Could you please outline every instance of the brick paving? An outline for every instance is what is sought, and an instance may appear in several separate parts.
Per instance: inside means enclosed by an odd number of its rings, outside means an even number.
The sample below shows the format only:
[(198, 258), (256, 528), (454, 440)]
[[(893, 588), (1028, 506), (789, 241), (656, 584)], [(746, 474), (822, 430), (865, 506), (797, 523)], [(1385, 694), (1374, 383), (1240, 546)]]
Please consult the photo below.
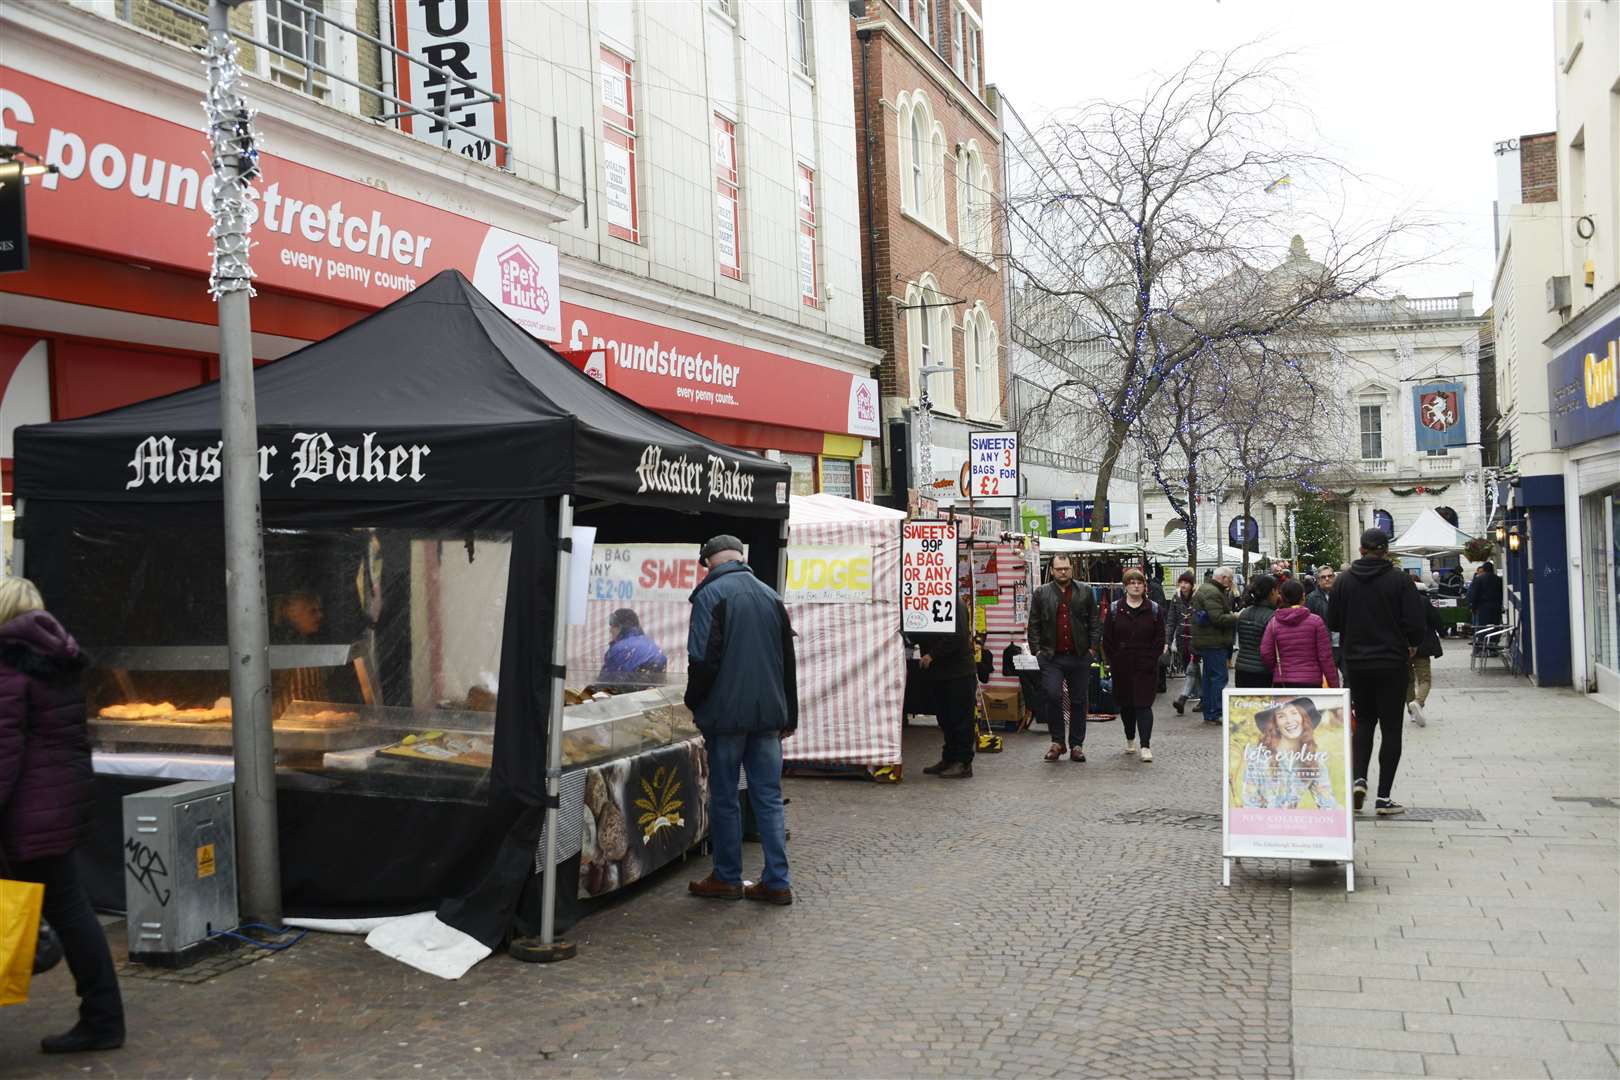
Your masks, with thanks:
[(351, 938), (314, 934), (293, 949), (197, 987), (126, 979), (131, 1038), (124, 1051), (77, 1060), (46, 1059), (35, 1051), (37, 1036), (71, 1020), (71, 990), (65, 969), (41, 979), (28, 1006), (6, 1010), (0, 1025), (0, 1075), (158, 1075), (777, 1076), (1290, 1075), (1289, 895), (1283, 870), (1246, 867), (1230, 891), (1219, 888), (1218, 832), (1175, 824), (1121, 823), (1119, 814), (1157, 807), (1205, 814), (1216, 811), (1219, 733), (1164, 709), (1151, 766), (1123, 756), (1118, 723), (1094, 726), (1089, 764), (1043, 764), (1044, 736), (1009, 736), (1006, 754), (980, 757), (974, 780), (945, 782), (919, 774), (938, 746), (935, 732), (913, 727), (905, 744), (913, 778), (894, 786), (843, 780), (789, 780), (795, 907), (704, 903), (684, 896), (685, 881), (707, 870), (697, 859), (575, 927), (579, 958), (551, 968), (492, 957), (458, 982), (443, 982), (388, 960)]
[(1412, 730), (1400, 794), (1411, 804), (1482, 811), (1485, 822), (1368, 823), (1361, 832), (1358, 893), (1346, 898), (1338, 872), (1245, 860), (1228, 891), (1219, 888), (1218, 775), (1219, 733), (1163, 707), (1152, 766), (1122, 755), (1118, 723), (1094, 725), (1088, 765), (1041, 763), (1042, 735), (1009, 736), (1007, 754), (980, 757), (971, 782), (924, 778), (938, 735), (917, 727), (906, 733), (910, 780), (895, 786), (836, 780), (789, 780), (795, 907), (690, 901), (684, 881), (707, 871), (706, 859), (675, 868), (574, 928), (579, 958), (546, 968), (493, 957), (458, 982), (442, 982), (381, 957), (355, 939), (323, 934), (200, 986), (126, 980), (132, 1037), (123, 1052), (66, 1060), (39, 1056), (37, 1035), (66, 1025), (73, 1002), (65, 969), (39, 980), (32, 1003), (0, 1012), (0, 1075), (719, 1077), (976, 1076), (1335, 1076), (1340, 1075), (1615, 1076), (1615, 841), (1619, 811), (1551, 796), (1615, 796), (1615, 715), (1559, 692), (1514, 688), (1505, 675), (1471, 677), (1445, 659), (1426, 731)]
[(1357, 892), (1349, 897), (1328, 883), (1300, 883), (1295, 893), (1293, 998), (1296, 1066), (1304, 1078), (1395, 1076), (1584, 1078), (1620, 1077), (1620, 924), (1615, 916), (1620, 885), (1620, 783), (1616, 771), (1620, 719), (1615, 710), (1567, 691), (1534, 689), (1500, 670), (1471, 674), (1462, 648), (1454, 648), (1438, 664), (1427, 729), (1407, 725), (1396, 798), (1411, 805), (1478, 810), (1483, 821), (1365, 820), (1358, 834)]

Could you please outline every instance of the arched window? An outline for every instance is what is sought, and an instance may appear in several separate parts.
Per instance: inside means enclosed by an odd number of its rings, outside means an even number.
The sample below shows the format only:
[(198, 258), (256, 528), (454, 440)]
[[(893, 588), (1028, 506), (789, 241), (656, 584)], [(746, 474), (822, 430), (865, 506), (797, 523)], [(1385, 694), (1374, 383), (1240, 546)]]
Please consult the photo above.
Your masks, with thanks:
[(942, 125), (934, 119), (926, 97), (920, 90), (900, 93), (896, 103), (897, 126), (900, 157), (901, 205), (903, 210), (941, 231), (945, 230), (944, 188), (944, 133)]
[(970, 140), (959, 152), (957, 163), (957, 238), (962, 246), (978, 254), (979, 223), (984, 211), (984, 190), (980, 185), (980, 174), (983, 170), (981, 156), (975, 140)]
[[(925, 274), (917, 284), (909, 287), (906, 294), (908, 353), (913, 400), (920, 398), (924, 377), (921, 372), (927, 367), (953, 366), (952, 351), (953, 320), (952, 310), (931, 275)], [(927, 377), (927, 386), (935, 410), (957, 412), (954, 371), (942, 371)]]
[(969, 415), (975, 419), (994, 420), (999, 417), (1001, 397), (998, 356), (999, 344), (994, 325), (987, 310), (981, 302), (964, 317), (963, 327), (965, 380), (967, 384)]
[(910, 156), (913, 211), (922, 217), (927, 217), (928, 200), (926, 179), (927, 165), (930, 156), (928, 141), (924, 128), (924, 116), (921, 108), (914, 107), (911, 113), (911, 152)]

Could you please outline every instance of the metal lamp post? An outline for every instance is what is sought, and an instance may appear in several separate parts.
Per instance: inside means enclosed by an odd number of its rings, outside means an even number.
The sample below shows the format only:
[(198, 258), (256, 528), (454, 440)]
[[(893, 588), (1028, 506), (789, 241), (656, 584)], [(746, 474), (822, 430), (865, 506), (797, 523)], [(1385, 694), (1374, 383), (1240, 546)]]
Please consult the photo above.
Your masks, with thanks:
[(243, 920), (280, 928), (282, 917), (273, 738), (271, 726), (267, 615), (249, 302), (253, 275), (250, 265), (251, 180), (257, 176), (257, 146), (229, 28), (230, 11), (244, 0), (210, 0), (206, 62), (209, 78), (206, 106), (214, 182), (212, 206), (213, 265), (209, 288), (219, 308), (224, 522), (228, 645), (240, 899)]
[(932, 424), (933, 406), (928, 387), (930, 376), (955, 371), (950, 365), (930, 365), (919, 368), (920, 390), (916, 425), (918, 444), (917, 465), (920, 476), (926, 478), (927, 484), (932, 485), (934, 479), (932, 461)]

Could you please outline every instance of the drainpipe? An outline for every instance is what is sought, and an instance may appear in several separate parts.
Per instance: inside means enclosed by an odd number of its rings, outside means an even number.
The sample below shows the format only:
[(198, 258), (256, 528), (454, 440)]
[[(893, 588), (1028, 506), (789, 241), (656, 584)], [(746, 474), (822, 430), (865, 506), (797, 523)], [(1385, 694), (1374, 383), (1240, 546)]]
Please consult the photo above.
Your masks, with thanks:
[[(864, 240), (865, 262), (871, 273), (871, 319), (870, 328), (875, 342), (879, 337), (878, 328), (882, 310), (882, 288), (875, 262), (874, 239), (876, 218), (873, 196), (874, 142), (873, 125), (869, 107), (869, 50), (872, 30), (861, 29), (855, 33), (860, 44), (860, 97), (862, 121), (865, 131), (863, 183), (867, 218)], [(879, 453), (877, 467), (886, 472), (891, 498), (895, 496), (894, 477), (887, 454)], [(884, 425), (881, 429), (889, 439), (888, 426)], [(905, 497), (901, 492), (901, 501), (903, 506)]]

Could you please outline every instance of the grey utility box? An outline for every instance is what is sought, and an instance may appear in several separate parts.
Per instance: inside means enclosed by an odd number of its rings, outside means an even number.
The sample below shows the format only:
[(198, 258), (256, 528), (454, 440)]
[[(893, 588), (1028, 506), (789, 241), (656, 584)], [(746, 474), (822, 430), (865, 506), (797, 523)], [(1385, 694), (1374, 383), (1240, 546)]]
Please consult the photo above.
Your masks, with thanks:
[(122, 797), (124, 850), (123, 856), (130, 961), (179, 967), (209, 953), (222, 941), (209, 935), (238, 925), (233, 791), (232, 782), (183, 782)]

